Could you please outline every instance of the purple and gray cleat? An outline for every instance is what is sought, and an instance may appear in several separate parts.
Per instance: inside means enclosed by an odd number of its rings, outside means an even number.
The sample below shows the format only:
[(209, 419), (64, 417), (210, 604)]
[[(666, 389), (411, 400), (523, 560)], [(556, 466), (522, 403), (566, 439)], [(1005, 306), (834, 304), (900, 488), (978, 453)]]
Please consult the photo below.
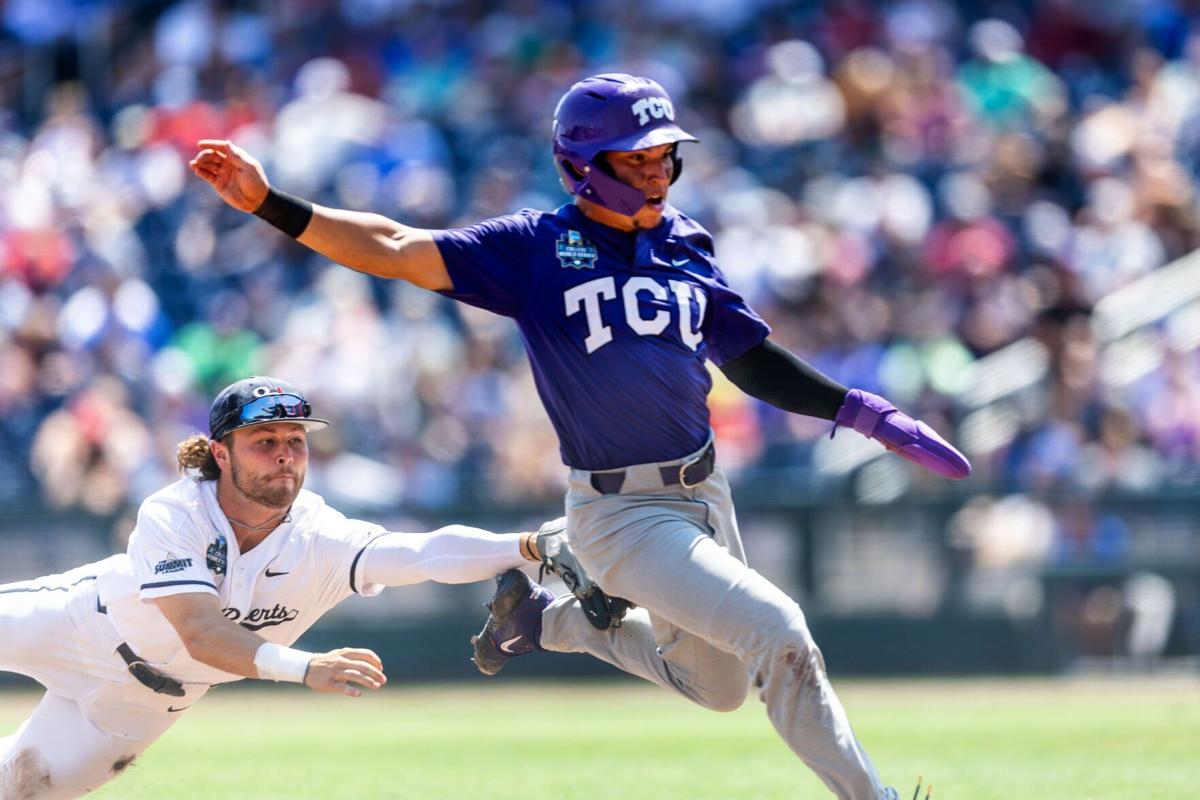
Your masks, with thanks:
[(971, 472), (970, 463), (962, 454), (925, 423), (909, 417), (884, 398), (869, 392), (853, 389), (847, 395), (835, 418), (835, 426), (850, 427), (865, 436), (881, 443), (889, 450), (922, 467), (950, 479), (957, 480), (968, 477)]
[(496, 592), (487, 606), (490, 613), (483, 629), (470, 639), (474, 649), (473, 660), (480, 671), (486, 675), (496, 675), (510, 658), (542, 649), (540, 645), (542, 626), (542, 613), (554, 599), (554, 594), (534, 582), (520, 570), (512, 569), (498, 575)]

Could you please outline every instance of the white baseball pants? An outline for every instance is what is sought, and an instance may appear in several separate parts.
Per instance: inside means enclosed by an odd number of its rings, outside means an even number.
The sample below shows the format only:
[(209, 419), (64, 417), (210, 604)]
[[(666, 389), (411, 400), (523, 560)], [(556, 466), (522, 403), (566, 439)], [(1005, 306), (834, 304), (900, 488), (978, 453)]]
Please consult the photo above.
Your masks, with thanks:
[(181, 716), (180, 712), (206, 692), (205, 686), (187, 685), (184, 698), (156, 694), (135, 680), (114, 650), (121, 641), (104, 614), (99, 613), (94, 581), (87, 567), (26, 582), (0, 585), (0, 669), (30, 676), (48, 688), (30, 717), (11, 735), (0, 739), (0, 798), (7, 800), (62, 800), (83, 796), (118, 775)]

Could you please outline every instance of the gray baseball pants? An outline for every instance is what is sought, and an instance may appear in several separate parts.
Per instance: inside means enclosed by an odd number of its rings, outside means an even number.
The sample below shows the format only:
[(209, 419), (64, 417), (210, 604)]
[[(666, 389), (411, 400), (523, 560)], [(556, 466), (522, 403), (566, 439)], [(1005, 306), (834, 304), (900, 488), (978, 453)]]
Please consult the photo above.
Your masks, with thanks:
[(592, 488), (590, 471), (572, 470), (566, 501), (570, 540), (578, 560), (605, 591), (638, 604), (619, 628), (597, 631), (576, 608), (574, 596), (559, 598), (544, 612), (541, 645), (551, 651), (589, 653), (630, 673), (670, 689), (707, 708), (727, 712), (741, 706), (753, 681), (779, 735), (837, 797), (849, 800), (877, 800), (894, 796), (882, 785), (871, 760), (856, 738), (826, 674), (824, 662), (796, 602), (746, 564), (727, 481), (719, 469), (697, 487), (663, 486), (659, 467), (689, 462), (693, 456), (678, 461), (628, 467), (621, 493), (604, 495)]

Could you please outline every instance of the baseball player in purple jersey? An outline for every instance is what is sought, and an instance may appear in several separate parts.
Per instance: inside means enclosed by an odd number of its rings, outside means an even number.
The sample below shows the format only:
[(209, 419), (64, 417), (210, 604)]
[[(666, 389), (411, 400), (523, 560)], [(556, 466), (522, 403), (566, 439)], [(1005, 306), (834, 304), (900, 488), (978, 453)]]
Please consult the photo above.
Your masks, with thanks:
[(295, 387), (273, 378), (254, 376), (228, 386), (211, 405), (210, 436), (195, 435), (179, 445), (179, 467), (192, 473), (152, 495), (141, 505), (127, 552), (65, 573), (0, 586), (0, 669), (28, 675), (47, 687), (40, 704), (14, 734), (0, 738), (0, 800), (57, 800), (82, 796), (117, 776), (214, 685), (251, 678), (302, 683), (313, 690), (357, 696), (386, 682), (380, 659), (368, 649), (344, 648), (319, 654), (290, 646), (329, 609), (352, 594), (378, 595), (384, 587), (431, 581), (461, 583), (489, 579), (498, 572), (538, 559), (538, 546), (563, 557), (560, 526), (537, 533), (498, 534), (463, 526), (448, 526), (427, 534), (389, 532), (377, 525), (347, 518), (302, 487), (306, 473), (308, 430), (326, 427)]
[(964, 457), (927, 426), (905, 415), (880, 396), (840, 386), (771, 341), (769, 327), (727, 283), (716, 263), (711, 234), (667, 203), (670, 184), (680, 175), (679, 143), (695, 140), (677, 125), (673, 103), (660, 85), (644, 78), (609, 73), (582, 80), (568, 91), (555, 110), (553, 150), (560, 177), (575, 201), (552, 212), (526, 210), (455, 230), (421, 231), (376, 215), (323, 208), (270, 188), (260, 164), (228, 141), (205, 140), (190, 166), (232, 206), (254, 213), (329, 258), (364, 273), (401, 279), (516, 320), (526, 345), (538, 391), (560, 439), (562, 458), (570, 470), (565, 519), (577, 561), (608, 594), (637, 604), (619, 625), (620, 602), (610, 614), (578, 614), (574, 595), (557, 599), (516, 570), (501, 574), (488, 621), (474, 641), (476, 664), (494, 675), (510, 657), (537, 650), (587, 652), (715, 710), (736, 709), (755, 685), (779, 734), (839, 798), (894, 798), (855, 737), (798, 604), (746, 564), (727, 482), (717, 466), (706, 400), (712, 383), (704, 361), (711, 360), (742, 390), (788, 411), (824, 418), (879, 441), (899, 455), (949, 478), (964, 478), (971, 470)]

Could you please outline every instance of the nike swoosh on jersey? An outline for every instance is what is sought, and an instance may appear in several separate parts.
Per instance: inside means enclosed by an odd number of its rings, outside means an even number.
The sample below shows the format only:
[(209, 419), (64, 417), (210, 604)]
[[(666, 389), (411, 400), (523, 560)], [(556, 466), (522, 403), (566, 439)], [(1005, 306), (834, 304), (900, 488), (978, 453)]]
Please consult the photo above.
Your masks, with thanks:
[(269, 567), (264, 573), (267, 578), (274, 577), (290, 574), (291, 573), (287, 571), (279, 572), (272, 572)]
[(685, 258), (683, 259), (672, 259), (671, 262), (672, 266), (678, 267), (687, 266), (690, 262), (690, 258)]
[(173, 706), (169, 706), (167, 710), (169, 713), (177, 713), (190, 708), (191, 705), (179, 708)]
[(501, 643), (499, 647), (503, 652), (510, 653), (515, 653), (511, 648), (513, 644), (518, 642), (523, 638), (519, 635)]

